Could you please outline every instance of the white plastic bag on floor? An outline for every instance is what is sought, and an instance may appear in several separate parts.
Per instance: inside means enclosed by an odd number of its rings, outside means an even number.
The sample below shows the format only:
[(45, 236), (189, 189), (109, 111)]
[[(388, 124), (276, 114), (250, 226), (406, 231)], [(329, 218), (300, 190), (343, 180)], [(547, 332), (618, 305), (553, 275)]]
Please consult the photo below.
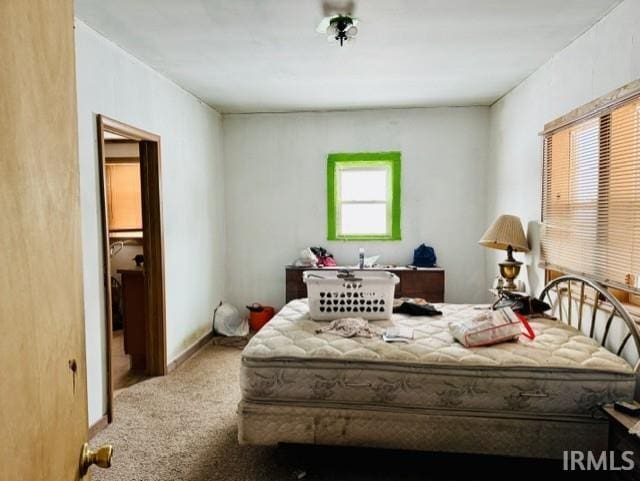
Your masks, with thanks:
[(214, 332), (226, 336), (246, 336), (249, 332), (249, 327), (248, 320), (242, 317), (237, 308), (230, 304), (226, 303), (222, 303), (214, 310), (214, 320), (213, 322)]

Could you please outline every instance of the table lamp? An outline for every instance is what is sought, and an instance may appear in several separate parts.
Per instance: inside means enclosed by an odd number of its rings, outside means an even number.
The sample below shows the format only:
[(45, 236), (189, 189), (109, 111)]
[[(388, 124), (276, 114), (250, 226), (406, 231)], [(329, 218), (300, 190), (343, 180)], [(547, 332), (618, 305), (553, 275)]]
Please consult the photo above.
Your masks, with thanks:
[(479, 241), (479, 244), (486, 247), (507, 251), (507, 259), (499, 263), (500, 273), (505, 282), (504, 290), (516, 290), (515, 279), (519, 274), (522, 263), (514, 259), (513, 252), (529, 252), (529, 248), (527, 240), (523, 230), (520, 217), (512, 215), (501, 215), (492, 224)]

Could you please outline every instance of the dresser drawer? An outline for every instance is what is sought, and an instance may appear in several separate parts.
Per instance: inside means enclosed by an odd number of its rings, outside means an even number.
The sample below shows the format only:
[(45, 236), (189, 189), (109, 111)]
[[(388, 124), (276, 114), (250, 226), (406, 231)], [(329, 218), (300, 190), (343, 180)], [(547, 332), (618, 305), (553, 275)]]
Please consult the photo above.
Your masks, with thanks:
[(444, 271), (414, 270), (416, 271), (402, 271), (396, 272), (400, 278), (400, 283), (396, 291), (396, 297), (420, 297), (425, 299), (430, 302), (444, 302)]

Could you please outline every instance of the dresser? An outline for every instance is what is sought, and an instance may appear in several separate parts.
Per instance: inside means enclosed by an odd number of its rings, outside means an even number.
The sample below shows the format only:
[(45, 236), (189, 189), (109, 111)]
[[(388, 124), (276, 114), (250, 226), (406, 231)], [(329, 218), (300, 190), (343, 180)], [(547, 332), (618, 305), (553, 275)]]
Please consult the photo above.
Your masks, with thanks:
[(130, 269), (120, 269), (116, 272), (121, 273), (122, 285), (123, 317), (124, 339), (124, 345), (125, 353), (130, 355), (131, 363), (131, 369), (138, 371), (145, 371), (147, 366), (147, 353), (146, 338), (147, 326), (145, 298), (145, 278), (143, 268), (132, 268)]
[[(385, 271), (393, 273), (399, 277), (400, 281), (395, 290), (395, 297), (419, 297), (435, 303), (444, 302), (445, 272), (443, 268), (417, 268), (398, 267), (394, 268), (379, 268), (365, 269), (369, 271)], [(293, 266), (286, 266), (285, 270), (286, 278), (286, 288), (285, 295), (287, 303), (294, 299), (307, 297), (307, 290), (303, 278), (303, 271), (333, 271), (346, 268), (341, 267), (335, 268), (312, 268)]]

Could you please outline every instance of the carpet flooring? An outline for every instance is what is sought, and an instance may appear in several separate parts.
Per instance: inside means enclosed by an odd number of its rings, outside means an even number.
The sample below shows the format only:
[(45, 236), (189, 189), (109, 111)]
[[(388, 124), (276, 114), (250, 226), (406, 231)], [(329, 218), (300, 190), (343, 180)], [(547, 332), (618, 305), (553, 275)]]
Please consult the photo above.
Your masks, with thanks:
[(530, 480), (553, 479), (604, 479), (596, 473), (575, 473), (575, 477), (562, 472), (561, 463), (477, 456), (435, 454), (384, 450), (309, 446), (289, 446), (267, 447), (239, 446), (236, 439), (236, 406), (239, 400), (238, 376), (242, 343), (223, 345), (211, 343), (178, 369), (164, 377), (148, 379), (121, 391), (115, 400), (115, 421), (91, 441), (92, 447), (110, 442), (114, 447), (112, 467), (107, 470), (93, 468), (93, 479), (97, 481), (285, 481), (289, 480), (330, 481), (406, 480), (413, 481), (499, 480), (506, 479)]

